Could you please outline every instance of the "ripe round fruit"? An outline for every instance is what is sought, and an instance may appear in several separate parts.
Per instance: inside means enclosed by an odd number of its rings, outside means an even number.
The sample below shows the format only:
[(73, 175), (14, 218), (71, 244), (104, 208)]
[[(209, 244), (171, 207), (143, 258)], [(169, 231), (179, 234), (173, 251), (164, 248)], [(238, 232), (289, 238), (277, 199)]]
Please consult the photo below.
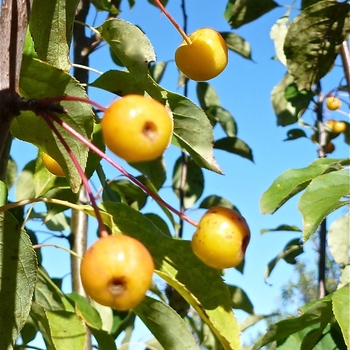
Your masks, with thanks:
[(240, 264), (244, 257), (245, 252), (250, 240), (250, 230), (246, 221), (243, 216), (236, 211), (225, 207), (216, 206), (209, 209), (202, 217), (198, 224), (197, 229), (192, 239), (192, 249), (196, 256), (206, 264), (212, 267), (219, 269), (234, 267)]
[(323, 151), (328, 154), (332, 153), (332, 151), (333, 153), (335, 149), (335, 145), (331, 142), (330, 142), (323, 147)]
[(326, 101), (326, 105), (329, 110), (336, 110), (340, 108), (341, 106), (341, 102), (339, 98), (332, 96), (330, 97), (328, 97)]
[(213, 29), (209, 28), (202, 28), (192, 33), (189, 37), (192, 45), (188, 45), (185, 40), (181, 44), (175, 52), (175, 61), (178, 68), (189, 78), (196, 81), (204, 81), (209, 80), (219, 75), (225, 68), (228, 62), (228, 49), (225, 41), (219, 33)]
[(346, 123), (342, 121), (335, 121), (334, 125), (333, 126), (333, 131), (337, 133), (342, 133), (346, 131), (347, 127)]
[(47, 169), (50, 172), (54, 175), (61, 177), (65, 177), (65, 174), (62, 168), (57, 161), (47, 154), (43, 152), (42, 155), (42, 161), (44, 165)]
[(120, 157), (131, 163), (151, 161), (161, 156), (170, 143), (173, 129), (173, 123), (172, 118), (163, 104), (153, 99), (138, 95), (128, 95), (111, 103), (107, 108), (101, 122), (103, 136), (106, 144), (111, 151)]
[(109, 306), (118, 310), (127, 310), (133, 308), (142, 301), (151, 284), (154, 267), (153, 260), (149, 252), (143, 244), (137, 240), (131, 237), (123, 235), (110, 235), (112, 236), (102, 237), (86, 250), (82, 260), (80, 273), (83, 286), (87, 294), (94, 300), (102, 305)]

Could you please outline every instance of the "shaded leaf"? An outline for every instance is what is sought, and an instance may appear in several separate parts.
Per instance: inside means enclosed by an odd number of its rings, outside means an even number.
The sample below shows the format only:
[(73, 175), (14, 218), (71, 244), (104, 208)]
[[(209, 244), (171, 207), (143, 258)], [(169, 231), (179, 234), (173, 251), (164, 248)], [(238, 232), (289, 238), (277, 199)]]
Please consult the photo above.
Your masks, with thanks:
[(287, 132), (287, 138), (282, 141), (288, 141), (297, 139), (303, 137), (307, 137), (306, 133), (301, 129), (292, 129)]
[[(54, 67), (44, 63), (36, 59), (24, 56), (22, 63), (21, 71), (20, 88), (22, 96), (29, 98), (39, 99), (65, 95), (71, 95), (83, 98), (87, 98), (84, 88), (71, 76)], [(14, 119), (11, 126), (11, 133), (16, 137), (27, 142), (32, 143), (55, 159), (62, 167), (66, 174), (73, 192), (77, 192), (80, 188), (81, 180), (80, 176), (76, 168), (65, 149), (43, 119), (32, 112), (26, 111)], [(60, 114), (60, 118), (72, 127), (84, 137), (90, 140), (93, 129), (94, 120), (91, 106), (86, 103), (65, 101), (60, 104), (68, 111), (68, 114)], [(61, 127), (57, 126), (57, 128), (66, 141), (78, 160), (84, 171), (88, 154), (88, 148), (79, 142)]]
[(251, 53), (251, 48), (249, 43), (240, 36), (238, 34), (231, 32), (220, 32), (220, 33), (224, 39), (229, 49), (238, 54), (244, 58), (251, 60), (252, 60)]
[(6, 183), (8, 189), (11, 189), (15, 182), (17, 177), (17, 165), (15, 161), (10, 157), (7, 164), (6, 171), (5, 183)]
[[(16, 220), (10, 212), (5, 211), (0, 213), (0, 301), (0, 331), (1, 347), (4, 349), (11, 349), (19, 333), (24, 326), (29, 315), (36, 280), (37, 270), (37, 259), (30, 240), (26, 232), (19, 227)], [(0, 186), (6, 188), (2, 181)], [(6, 191), (0, 191), (6, 194)], [(0, 201), (3, 202), (3, 197)]]
[(261, 347), (274, 341), (284, 339), (290, 335), (296, 333), (305, 329), (312, 326), (317, 325), (320, 327), (320, 323), (324, 325), (323, 328), (331, 319), (333, 315), (331, 307), (331, 300), (325, 298), (317, 301), (310, 307), (298, 317), (292, 317), (285, 320), (280, 321), (270, 326), (269, 330), (256, 341), (253, 346), (252, 350), (260, 349)]
[(145, 213), (144, 216), (153, 222), (154, 225), (158, 227), (166, 236), (172, 237), (171, 233), (167, 224), (163, 219), (163, 218), (156, 214), (152, 213)]
[[(308, 91), (298, 91), (295, 87), (294, 78), (287, 72), (279, 84), (274, 87), (271, 93), (271, 100), (275, 113), (277, 117), (277, 125), (285, 126), (287, 125), (294, 124), (302, 114), (309, 104), (312, 98), (313, 94)], [(290, 94), (293, 90), (293, 95)]]
[(250, 314), (254, 314), (254, 309), (253, 305), (244, 290), (236, 286), (230, 285), (228, 285), (229, 292), (231, 296), (232, 303), (232, 307), (235, 309), (240, 309), (245, 311)]
[(250, 315), (240, 323), (240, 328), (242, 332), (248, 328), (263, 320), (267, 319), (271, 317), (278, 316), (279, 314), (275, 313), (277, 314), (261, 315)]
[(302, 231), (299, 227), (295, 226), (285, 225), (281, 225), (277, 227), (272, 229), (263, 229), (259, 232), (262, 234), (266, 233), (267, 232), (286, 231), (297, 232), (302, 232)]
[(149, 72), (154, 81), (155, 81), (158, 83), (160, 82), (165, 72), (165, 70), (167, 66), (167, 62), (162, 61), (156, 63), (149, 68)]
[(101, 318), (98, 312), (94, 307), (90, 305), (86, 298), (77, 294), (73, 292), (65, 296), (75, 305), (75, 309), (76, 313), (87, 325), (94, 336), (99, 346), (99, 350), (111, 350), (116, 349), (114, 338), (104, 330), (102, 328), (102, 323)]
[(196, 87), (197, 97), (199, 101), (201, 108), (205, 109), (211, 106), (220, 106), (220, 101), (218, 96), (213, 86), (208, 83), (204, 82), (198, 82)]
[(304, 227), (303, 232), (303, 240), (307, 241), (316, 230), (325, 217), (335, 210), (350, 203), (350, 199), (343, 199), (350, 196), (350, 189), (349, 185), (350, 181), (350, 173), (344, 169), (343, 170), (335, 171), (325, 174), (323, 174), (312, 180), (300, 198), (298, 205), (298, 208), (302, 214)]
[(131, 23), (118, 18), (112, 18), (105, 21), (100, 27), (96, 28), (102, 37), (110, 46), (115, 53), (116, 53), (123, 64), (128, 70), (130, 72), (141, 75), (146, 75), (148, 72), (148, 66), (150, 62), (154, 62), (156, 59), (153, 47), (144, 33), (136, 26)]
[(341, 43), (345, 40), (350, 31), (350, 5), (345, 2), (329, 1), (320, 1), (308, 7), (297, 16), (290, 26), (285, 39), (284, 52), (286, 56), (289, 73), (294, 76), (297, 85), (299, 90), (305, 89), (308, 90), (330, 70), (339, 51)]
[(202, 200), (202, 201), (199, 206), (199, 208), (203, 208), (208, 209), (214, 206), (220, 206), (229, 208), (234, 210), (238, 212), (240, 212), (236, 206), (234, 205), (228, 200), (222, 197), (215, 195), (211, 195)]
[(120, 5), (120, 0), (90, 0), (93, 5), (95, 6), (96, 10), (101, 11), (106, 11), (111, 14), (114, 15), (118, 15), (121, 11), (118, 9)]
[(32, 198), (35, 196), (34, 186), (33, 175), (35, 172), (35, 168), (36, 160), (33, 160), (28, 163), (25, 166), (22, 171), (21, 171), (17, 180), (15, 191), (15, 199), (18, 201), (25, 199)]
[(253, 161), (253, 156), (251, 148), (242, 140), (236, 137), (227, 137), (218, 140), (214, 142), (214, 148), (224, 150), (230, 153), (233, 153), (250, 160)]
[(150, 330), (164, 348), (167, 349), (181, 350), (186, 349), (199, 349), (193, 336), (187, 325), (179, 315), (170, 307), (162, 301), (157, 300), (147, 296), (139, 305), (133, 309), (136, 314)]
[(45, 0), (37, 0), (33, 2), (30, 15), (29, 28), (34, 40), (34, 46), (39, 59), (43, 60), (56, 67), (68, 72), (71, 66), (69, 58), (69, 52), (72, 36), (76, 8), (79, 2), (79, 0), (70, 1), (62, 0), (57, 1), (53, 4)]
[(226, 134), (226, 135), (231, 137), (235, 137), (237, 133), (237, 125), (233, 117), (230, 113), (230, 112), (223, 108), (219, 106), (210, 106), (209, 108), (205, 109), (205, 112), (211, 123), (214, 127), (218, 122), (220, 124), (223, 130)]
[(252, 21), (253, 21), (278, 6), (276, 2), (272, 0), (229, 0), (226, 6), (224, 17), (233, 28), (237, 28)]
[[(179, 157), (176, 161), (173, 169), (172, 186), (174, 192), (179, 199), (182, 197), (184, 201), (185, 208), (189, 208), (199, 199), (203, 192), (204, 188), (204, 177), (202, 169), (190, 158), (187, 158), (183, 163), (183, 158)], [(184, 183), (182, 179), (183, 175), (184, 170), (186, 175)]]
[(266, 268), (265, 275), (265, 279), (267, 279), (271, 274), (273, 270), (281, 259), (285, 260), (287, 263), (291, 264), (295, 264), (296, 262), (296, 257), (303, 253), (303, 245), (298, 238), (289, 241), (286, 245), (281, 253), (280, 253), (273, 259), (269, 262)]

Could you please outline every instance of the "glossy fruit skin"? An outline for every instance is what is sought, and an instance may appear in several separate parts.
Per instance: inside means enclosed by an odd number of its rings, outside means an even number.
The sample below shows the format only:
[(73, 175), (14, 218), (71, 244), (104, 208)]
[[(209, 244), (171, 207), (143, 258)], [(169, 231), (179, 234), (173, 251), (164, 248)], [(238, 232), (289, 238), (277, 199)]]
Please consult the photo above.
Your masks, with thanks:
[(101, 121), (102, 131), (105, 142), (109, 149), (118, 156), (131, 163), (144, 162), (153, 160), (161, 156), (170, 143), (173, 129), (173, 121), (171, 116), (163, 104), (153, 99), (138, 95), (134, 95), (130, 94), (120, 99), (113, 101), (107, 108)]
[(65, 174), (62, 168), (57, 161), (47, 154), (43, 152), (42, 155), (42, 160), (43, 164), (47, 169), (50, 172), (54, 175), (55, 175), (59, 177), (65, 177)]
[(344, 133), (347, 129), (346, 123), (341, 121), (335, 121), (334, 125), (333, 126), (333, 131), (337, 133)]
[(192, 33), (189, 37), (192, 43), (189, 46), (184, 40), (175, 52), (175, 61), (178, 68), (183, 73), (189, 78), (196, 81), (204, 81), (209, 80), (219, 75), (225, 68), (228, 62), (228, 49), (225, 41), (220, 33), (210, 28), (202, 28)]
[(202, 217), (198, 224), (197, 229), (191, 241), (192, 249), (196, 256), (206, 264), (217, 269), (224, 269), (238, 266), (242, 262), (248, 245), (250, 240), (250, 229), (244, 217), (236, 211), (225, 207), (216, 206), (209, 209)]
[(341, 106), (341, 102), (339, 98), (332, 96), (330, 97), (328, 97), (326, 101), (326, 105), (329, 110), (336, 110), (340, 108)]
[(139, 304), (143, 299), (152, 282), (152, 277), (154, 270), (154, 262), (149, 252), (143, 244), (134, 238), (124, 235), (110, 235), (112, 236), (102, 237), (87, 249), (82, 260), (80, 273), (83, 286), (87, 294), (94, 300), (102, 305), (108, 306), (117, 310), (128, 310)]

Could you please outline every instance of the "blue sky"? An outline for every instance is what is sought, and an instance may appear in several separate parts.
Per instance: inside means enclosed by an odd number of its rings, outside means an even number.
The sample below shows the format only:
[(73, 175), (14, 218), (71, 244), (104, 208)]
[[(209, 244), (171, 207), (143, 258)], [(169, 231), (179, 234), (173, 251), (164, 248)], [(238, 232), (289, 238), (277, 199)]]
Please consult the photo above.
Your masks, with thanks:
[[(294, 233), (277, 232), (260, 235), (260, 229), (273, 228), (281, 224), (287, 224), (302, 227), (301, 216), (297, 209), (297, 197), (291, 200), (273, 215), (261, 215), (259, 208), (259, 201), (262, 194), (277, 176), (289, 168), (305, 167), (317, 158), (317, 147), (307, 139), (301, 139), (291, 142), (283, 142), (288, 128), (278, 127), (270, 99), (271, 90), (282, 79), (285, 69), (283, 65), (271, 58), (275, 55), (273, 43), (269, 36), (270, 29), (277, 19), (284, 15), (288, 9), (281, 7), (272, 11), (258, 20), (234, 31), (251, 44), (253, 61), (246, 60), (230, 51), (228, 67), (220, 76), (209, 82), (215, 89), (223, 107), (231, 112), (238, 125), (238, 137), (245, 141), (253, 149), (254, 163), (240, 157), (219, 150), (215, 150), (215, 157), (225, 174), (224, 176), (205, 170), (205, 191), (201, 199), (213, 194), (225, 197), (235, 204), (248, 221), (252, 235), (251, 242), (247, 250), (245, 271), (243, 275), (233, 269), (227, 270), (225, 276), (226, 281), (244, 289), (253, 303), (256, 314), (269, 314), (279, 305), (278, 298), (280, 287), (292, 277), (292, 267), (283, 262), (279, 264), (269, 279), (270, 286), (264, 282), (264, 274), (267, 263), (279, 253), (287, 242), (298, 235)], [(158, 61), (170, 61), (161, 84), (165, 88), (183, 94), (182, 88), (177, 88), (177, 69), (173, 61), (174, 52), (183, 39), (163, 14), (157, 8), (138, 0), (131, 12), (124, 0), (121, 17), (141, 27), (154, 46)], [(223, 16), (227, 1), (200, 0), (202, 1), (187, 1), (188, 33), (202, 27), (212, 27), (219, 31), (231, 31)], [(53, 276), (61, 277), (69, 272), (69, 257), (67, 253), (53, 248), (43, 248), (44, 264)], [(160, 194), (176, 207), (177, 201), (171, 190), (172, 165), (180, 155), (180, 150), (172, 145), (165, 153), (168, 175), (165, 187)], [(36, 149), (27, 147), (23, 142), (15, 141), (13, 145), (12, 154), (20, 169), (29, 161), (36, 157)], [(110, 59), (106, 44), (92, 55), (90, 61), (91, 67), (101, 71), (117, 68)], [(90, 98), (104, 105), (108, 105), (114, 96), (101, 90), (89, 88)], [(336, 67), (331, 78), (325, 79), (323, 86), (325, 93), (337, 86), (342, 76), (341, 69)], [(340, 158), (348, 156), (348, 148), (340, 138), (335, 140), (336, 150), (331, 157)], [(182, 24), (180, 1), (172, 0), (167, 7), (170, 13)], [(306, 258), (312, 263), (314, 256), (312, 243), (305, 243)], [(96, 239), (96, 223), (90, 219), (89, 243)], [(187, 214), (197, 221), (204, 212), (195, 206)], [(104, 169), (110, 179), (119, 175), (109, 164), (103, 163)], [(148, 330), (140, 326), (135, 340), (147, 340)], [(195, 82), (189, 82), (189, 98), (196, 102)], [(186, 224), (184, 239), (190, 239), (193, 233), (193, 228)], [(150, 199), (144, 213), (158, 209)], [(105, 15), (99, 14), (96, 19), (96, 26), (102, 23)], [(242, 312), (236, 312), (239, 322), (248, 315)], [(65, 290), (70, 290), (69, 276), (64, 279)], [(311, 124), (313, 116), (311, 111), (306, 113), (305, 118)], [(333, 117), (345, 120), (349, 119), (332, 112)], [(119, 162), (136, 175), (135, 170), (129, 168), (125, 162)], [(215, 130), (215, 137), (220, 138), (220, 130)], [(41, 241), (49, 236), (40, 234)], [(50, 239), (50, 243), (63, 241)], [(98, 77), (91, 74), (91, 81)], [(287, 1), (279, 1), (280, 4), (288, 4)], [(97, 181), (93, 180), (95, 185), (99, 187)], [(340, 216), (336, 212), (332, 217)]]

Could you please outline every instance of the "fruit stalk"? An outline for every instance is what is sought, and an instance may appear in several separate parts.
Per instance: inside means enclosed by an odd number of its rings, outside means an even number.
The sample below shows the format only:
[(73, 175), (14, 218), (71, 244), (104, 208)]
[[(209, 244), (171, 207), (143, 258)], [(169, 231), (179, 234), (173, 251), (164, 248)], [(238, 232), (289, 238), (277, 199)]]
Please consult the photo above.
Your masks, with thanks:
[(99, 156), (105, 160), (118, 170), (122, 174), (139, 187), (147, 194), (152, 198), (165, 207), (181, 218), (185, 221), (196, 227), (198, 222), (188, 217), (174, 208), (162, 199), (160, 196), (153, 192), (148, 188), (141, 182), (129, 173), (121, 166), (114, 161), (109, 157), (102, 151), (97, 147), (87, 140), (70, 126), (54, 114), (50, 112), (50, 119), (54, 121), (88, 147)]
[(41, 115), (45, 121), (55, 134), (62, 144), (66, 150), (77, 169), (82, 179), (84, 186), (89, 197), (97, 219), (99, 225), (99, 229), (101, 237), (108, 236), (108, 233), (104, 225), (100, 212), (98, 208), (90, 186), (88, 182), (87, 178), (78, 161), (71, 149), (54, 124), (52, 120), (52, 116), (56, 116), (52, 113), (51, 113)]
[(165, 8), (159, 0), (155, 0), (156, 5), (160, 8), (160, 9), (170, 21), (178, 31), (188, 45), (191, 45), (192, 43), (190, 39), (179, 25), (176, 21)]

